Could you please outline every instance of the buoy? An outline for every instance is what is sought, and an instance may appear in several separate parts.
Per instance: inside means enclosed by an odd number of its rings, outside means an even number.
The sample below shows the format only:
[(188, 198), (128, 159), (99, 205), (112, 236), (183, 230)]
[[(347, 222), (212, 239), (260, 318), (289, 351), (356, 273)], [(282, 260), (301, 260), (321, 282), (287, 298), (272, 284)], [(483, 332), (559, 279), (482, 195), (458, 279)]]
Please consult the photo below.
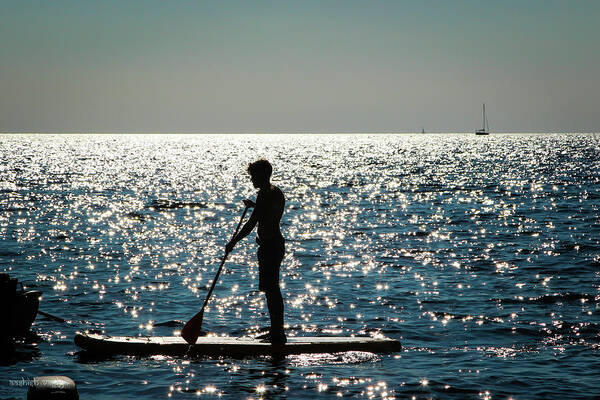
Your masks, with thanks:
[(43, 399), (50, 400), (78, 400), (79, 398), (75, 382), (71, 378), (64, 376), (41, 376), (39, 377), (34, 377), (32, 385), (28, 388), (27, 400), (34, 400)]

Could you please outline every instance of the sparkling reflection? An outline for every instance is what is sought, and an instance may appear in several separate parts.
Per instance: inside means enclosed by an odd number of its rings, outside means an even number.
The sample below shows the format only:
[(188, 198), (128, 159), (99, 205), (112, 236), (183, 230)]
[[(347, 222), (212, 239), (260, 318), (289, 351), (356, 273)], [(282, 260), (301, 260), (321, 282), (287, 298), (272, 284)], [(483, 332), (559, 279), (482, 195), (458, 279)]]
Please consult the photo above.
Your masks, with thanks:
[[(551, 392), (588, 394), (595, 390), (595, 371), (600, 323), (600, 209), (600, 148), (597, 135), (512, 135), (481, 138), (457, 135), (2, 135), (0, 143), (0, 260), (4, 269), (44, 294), (42, 309), (61, 318), (54, 320), (37, 316), (44, 364), (57, 371), (66, 365), (99, 392), (121, 397), (155, 398), (154, 393), (177, 398), (196, 396), (267, 397), (285, 396), (403, 398), (544, 398), (544, 386), (522, 372), (535, 369), (541, 382), (558, 382)], [(248, 160), (266, 156), (276, 168), (274, 180), (286, 191), (287, 205), (283, 228), (288, 247), (282, 275), (285, 288), (286, 325), (290, 335), (383, 335), (402, 339), (406, 350), (393, 356), (353, 353), (288, 357), (279, 365), (270, 360), (240, 360), (114, 359), (94, 365), (102, 375), (77, 365), (95, 361), (66, 355), (74, 352), (73, 331), (87, 327), (118, 335), (178, 335), (185, 320), (199, 310), (245, 197), (256, 195), (243, 171)], [(263, 331), (269, 320), (263, 295), (258, 292), (254, 244), (247, 240), (231, 255), (205, 315), (205, 327), (216, 335), (253, 335)], [(27, 365), (24, 372), (41, 373), (43, 367)], [(510, 391), (499, 376), (513, 383)], [(576, 379), (581, 388), (568, 385)]]

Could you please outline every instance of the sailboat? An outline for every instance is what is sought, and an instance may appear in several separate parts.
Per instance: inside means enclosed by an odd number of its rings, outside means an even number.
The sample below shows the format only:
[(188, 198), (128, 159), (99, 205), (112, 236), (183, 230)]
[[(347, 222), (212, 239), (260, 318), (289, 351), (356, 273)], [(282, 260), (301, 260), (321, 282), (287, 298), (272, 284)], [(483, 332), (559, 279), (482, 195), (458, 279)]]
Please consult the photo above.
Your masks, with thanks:
[(483, 127), (475, 132), (476, 135), (489, 135), (489, 125), (486, 114), (485, 107), (485, 103), (483, 103)]

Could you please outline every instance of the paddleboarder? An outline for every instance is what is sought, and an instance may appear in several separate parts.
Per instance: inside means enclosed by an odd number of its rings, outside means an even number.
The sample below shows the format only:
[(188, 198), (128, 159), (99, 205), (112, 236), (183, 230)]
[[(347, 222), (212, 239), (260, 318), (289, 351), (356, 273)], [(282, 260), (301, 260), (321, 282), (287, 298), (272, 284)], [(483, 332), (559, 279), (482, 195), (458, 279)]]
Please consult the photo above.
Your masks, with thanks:
[(265, 293), (270, 317), (271, 326), (268, 334), (263, 337), (265, 341), (276, 344), (282, 344), (288, 342), (283, 328), (284, 316), (284, 305), (279, 282), (280, 266), (284, 256), (285, 241), (280, 229), (280, 221), (284, 211), (285, 199), (283, 192), (276, 186), (271, 184), (272, 166), (266, 159), (260, 159), (248, 165), (247, 170), (254, 187), (259, 190), (254, 204), (251, 200), (245, 200), (246, 204), (254, 205), (254, 209), (248, 221), (226, 246), (226, 253), (231, 252), (236, 244), (250, 234), (258, 223), (256, 240), (259, 245), (257, 253), (259, 268), (259, 290)]

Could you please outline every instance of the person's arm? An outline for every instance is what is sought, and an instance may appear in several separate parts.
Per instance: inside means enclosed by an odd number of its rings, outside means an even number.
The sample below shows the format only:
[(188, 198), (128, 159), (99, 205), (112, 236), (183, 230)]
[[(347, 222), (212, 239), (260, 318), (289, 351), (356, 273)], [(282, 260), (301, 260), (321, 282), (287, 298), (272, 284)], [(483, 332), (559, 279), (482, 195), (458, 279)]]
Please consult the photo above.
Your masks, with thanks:
[[(230, 253), (233, 249), (236, 244), (250, 234), (256, 225), (262, 212), (263, 204), (264, 202), (260, 193), (258, 194), (256, 204), (251, 204), (255, 207), (248, 221), (244, 224), (242, 228), (239, 232), (226, 246), (226, 253)], [(248, 206), (245, 200), (244, 203)]]
[(242, 228), (238, 233), (226, 246), (226, 253), (230, 253), (238, 242), (243, 239), (250, 234), (256, 225), (258, 221), (258, 217), (255, 209), (251, 215), (249, 220), (244, 224)]

